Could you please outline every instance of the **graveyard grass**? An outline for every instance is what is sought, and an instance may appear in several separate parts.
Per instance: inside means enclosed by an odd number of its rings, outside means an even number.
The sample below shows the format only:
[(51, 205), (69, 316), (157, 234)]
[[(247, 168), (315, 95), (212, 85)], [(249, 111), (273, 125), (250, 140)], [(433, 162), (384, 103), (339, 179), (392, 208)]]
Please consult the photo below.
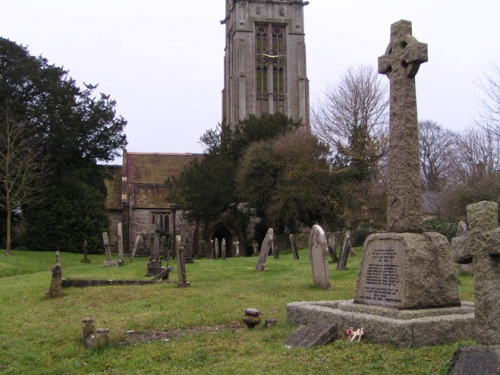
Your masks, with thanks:
[[(171, 283), (140, 286), (114, 286), (79, 288), (63, 288), (61, 298), (49, 299), (44, 296), (50, 285), (50, 268), (55, 262), (54, 252), (34, 252), (13, 250), (10, 256), (0, 254), (0, 373), (7, 374), (326, 374), (445, 374), (451, 357), (456, 348), (472, 342), (459, 342), (442, 345), (409, 349), (398, 349), (386, 344), (373, 343), (362, 339), (360, 343), (350, 343), (342, 338), (324, 346), (306, 349), (285, 347), (284, 342), (297, 327), (291, 326), (286, 319), (287, 302), (349, 299), (353, 297), (361, 249), (357, 248), (357, 256), (349, 258), (346, 270), (336, 271), (336, 264), (329, 262), (332, 290), (325, 290), (312, 287), (311, 269), (306, 248), (300, 251), (300, 260), (294, 260), (291, 253), (281, 254), (279, 259), (268, 258), (264, 272), (255, 272), (256, 257), (215, 260), (202, 259), (186, 265), (190, 288), (180, 288)], [(82, 254), (61, 253), (63, 278), (126, 279), (144, 280), (147, 258), (137, 258), (131, 263), (127, 257), (124, 267), (104, 268), (105, 255), (90, 255), (91, 264), (81, 264)], [(109, 328), (112, 344), (105, 348), (84, 349), (81, 338), (81, 320), (87, 317), (95, 319), (96, 328)], [(126, 331), (166, 331), (176, 334), (168, 339), (139, 342), (125, 345)], [(251, 331), (241, 323), (245, 308), (258, 308), (262, 313), (262, 323)], [(473, 301), (473, 280), (471, 276), (460, 276), (461, 300)], [(263, 328), (265, 319), (278, 319), (275, 327)], [(178, 275), (175, 271), (169, 278), (177, 280)]]

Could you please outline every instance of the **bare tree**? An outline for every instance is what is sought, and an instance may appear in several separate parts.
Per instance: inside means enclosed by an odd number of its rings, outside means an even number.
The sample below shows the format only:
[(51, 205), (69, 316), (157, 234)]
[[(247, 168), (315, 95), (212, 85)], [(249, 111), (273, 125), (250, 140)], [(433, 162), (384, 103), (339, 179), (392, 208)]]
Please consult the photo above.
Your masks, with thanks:
[(423, 189), (428, 191), (439, 192), (443, 190), (450, 178), (449, 174), (456, 162), (454, 158), (457, 142), (457, 134), (449, 130), (443, 128), (435, 122), (426, 120), (419, 122), (420, 148), (420, 159)]
[(7, 106), (0, 111), (0, 178), (2, 185), (0, 189), (0, 207), (6, 211), (6, 254), (10, 256), (11, 244), (12, 240), (11, 236), (12, 230), (12, 214), (15, 212), (20, 212), (23, 204), (27, 204), (33, 202), (38, 199), (38, 193), (43, 185), (46, 175), (44, 157), (37, 141), (33, 133), (24, 123), (14, 121)]
[(350, 68), (337, 84), (327, 86), (324, 100), (312, 110), (312, 124), (314, 131), (320, 140), (327, 143), (334, 152), (349, 165), (372, 168), (384, 154), (386, 149), (387, 117), (388, 102), (387, 95), (387, 85), (380, 83), (377, 72), (366, 66), (361, 66), (356, 69)]
[(476, 118), (476, 123), (482, 127), (494, 133), (498, 138), (500, 135), (500, 67), (495, 64), (491, 65), (492, 72), (489, 74), (484, 74), (482, 78), (478, 82), (478, 86), (484, 95), (478, 99), (479, 103), (479, 109)]

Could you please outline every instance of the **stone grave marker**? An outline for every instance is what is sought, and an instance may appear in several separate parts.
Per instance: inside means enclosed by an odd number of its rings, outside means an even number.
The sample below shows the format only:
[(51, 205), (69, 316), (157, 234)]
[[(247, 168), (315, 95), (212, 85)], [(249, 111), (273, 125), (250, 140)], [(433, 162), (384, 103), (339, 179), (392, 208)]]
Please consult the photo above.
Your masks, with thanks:
[(419, 309), (443, 307), (460, 306), (457, 280), (449, 252), (449, 243), (445, 237), (437, 233), (423, 233), (419, 148), (419, 138), (416, 99), (415, 78), (421, 64), (428, 60), (426, 44), (418, 42), (412, 35), (411, 21), (401, 20), (391, 25), (391, 38), (385, 54), (379, 58), (379, 73), (386, 75), (390, 81), (390, 108), (387, 217), (387, 233), (370, 234), (365, 243), (358, 275), (354, 303), (390, 307), (401, 309)]
[(81, 263), (87, 263), (87, 264), (91, 263), (90, 259), (88, 257), (88, 245), (86, 240), (84, 240), (82, 249), (84, 254), (84, 258), (82, 258)]
[(469, 262), (472, 257), (474, 277), (475, 312), (476, 330), (474, 335), (478, 345), (500, 345), (500, 229), (498, 225), (498, 203), (484, 201), (467, 206), (467, 214), (470, 230), (469, 235), (453, 238), (452, 242), (453, 256), (457, 262)]
[(344, 238), (341, 249), (340, 256), (337, 263), (337, 270), (344, 270), (347, 264), (348, 258), (351, 252), (352, 247), (351, 242), (350, 234), (351, 233), (347, 232), (345, 233)]
[(104, 263), (104, 267), (114, 267), (118, 266), (118, 263), (114, 260), (112, 259), (110, 245), (108, 236), (109, 235), (105, 232), (102, 233), (104, 248), (105, 246), (106, 259)]
[(337, 242), (337, 238), (334, 233), (329, 233), (327, 238), (328, 242), (328, 250), (330, 257), (332, 260), (332, 262), (336, 263), (340, 260), (339, 259), (336, 252)]
[(240, 253), (239, 241), (235, 241), (234, 244), (235, 251), (235, 255), (236, 257), (240, 257), (241, 254)]
[(141, 237), (140, 235), (137, 235), (135, 240), (132, 252), (130, 256), (130, 260), (133, 261), (135, 257)]
[(192, 248), (191, 243), (188, 236), (186, 234), (185, 241), (184, 250), (185, 262), (186, 264), (190, 264), (194, 263), (193, 256), (193, 252)]
[(330, 273), (328, 267), (328, 263), (327, 259), (328, 255), (328, 247), (325, 234), (322, 228), (318, 225), (314, 225), (311, 230), (309, 241), (309, 249), (311, 256), (311, 264), (313, 280), (314, 285), (321, 288), (330, 289)]
[(456, 237), (452, 239), (453, 256), (455, 261), (466, 263), (472, 261), (474, 280), (475, 310), (475, 335), (476, 346), (460, 348), (455, 352), (451, 361), (449, 373), (454, 375), (469, 374), (479, 375), (488, 374), (500, 374), (500, 261), (500, 229), (498, 225), (498, 205), (494, 202), (485, 201), (467, 206), (467, 216), (470, 228), (470, 233), (459, 226)]
[(273, 240), (271, 244), (271, 249), (273, 256), (274, 259), (279, 259), (279, 249), (277, 245), (274, 240)]
[(160, 237), (161, 231), (160, 220), (158, 216), (155, 216), (154, 221), (154, 232), (153, 249), (147, 267), (147, 272), (145, 276), (154, 276), (162, 272), (165, 269), (162, 267), (162, 263), (160, 259)]
[[(473, 273), (473, 269), (472, 258), (468, 259), (464, 261), (469, 261), (469, 263), (458, 263), (459, 273), (462, 275), (472, 275)], [(455, 237), (467, 237), (468, 235), (468, 229), (466, 224), (462, 221), (458, 223), (456, 235)]]
[(293, 259), (295, 260), (299, 260), (299, 255), (298, 251), (297, 246), (294, 235), (290, 233), (289, 238), (292, 250), (293, 255)]
[(253, 255), (257, 255), (259, 254), (258, 249), (258, 245), (256, 241), (254, 240), (252, 243)]
[(118, 254), (119, 259), (118, 260), (118, 264), (119, 266), (123, 266), (124, 264), (124, 257), (123, 240), (123, 236), (122, 223), (118, 223), (117, 226)]
[(226, 259), (226, 241), (224, 237), (221, 242), (221, 259), (224, 260)]
[(219, 242), (218, 238), (215, 238), (214, 241), (214, 249), (215, 259), (219, 259), (219, 251), (220, 247), (219, 246)]
[(287, 347), (301, 347), (306, 348), (314, 346), (321, 346), (326, 344), (336, 337), (338, 333), (338, 327), (336, 324), (326, 323), (316, 323), (318, 324), (302, 325), (284, 342)]
[(182, 240), (180, 235), (177, 235), (175, 239), (175, 247), (179, 277), (177, 284), (178, 287), (189, 287), (190, 283), (187, 281), (186, 270), (184, 261), (184, 257), (182, 253), (182, 249), (181, 246)]
[(62, 284), (62, 267), (60, 263), (60, 253), (58, 250), (56, 253), (56, 263), (51, 269), (51, 283), (49, 289), (45, 295), (50, 298), (55, 298), (60, 296)]
[(262, 271), (264, 270), (266, 261), (274, 239), (273, 229), (269, 228), (264, 239), (262, 243), (260, 252), (257, 264), (255, 270), (258, 271)]

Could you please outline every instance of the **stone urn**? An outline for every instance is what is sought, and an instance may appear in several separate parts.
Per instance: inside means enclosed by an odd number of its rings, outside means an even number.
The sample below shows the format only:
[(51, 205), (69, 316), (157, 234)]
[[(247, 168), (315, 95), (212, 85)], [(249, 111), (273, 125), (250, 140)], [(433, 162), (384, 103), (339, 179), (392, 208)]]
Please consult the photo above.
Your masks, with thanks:
[(249, 329), (253, 328), (261, 322), (261, 320), (260, 315), (261, 315), (260, 311), (254, 308), (249, 308), (244, 311), (245, 315), (242, 319), (243, 323), (245, 323)]

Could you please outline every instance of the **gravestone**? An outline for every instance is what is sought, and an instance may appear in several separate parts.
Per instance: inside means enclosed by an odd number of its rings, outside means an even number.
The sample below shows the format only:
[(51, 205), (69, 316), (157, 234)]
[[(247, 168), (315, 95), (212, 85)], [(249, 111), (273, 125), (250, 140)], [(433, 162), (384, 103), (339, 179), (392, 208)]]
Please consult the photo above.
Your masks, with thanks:
[(214, 241), (214, 249), (215, 259), (219, 259), (219, 242), (218, 238), (215, 238)]
[(467, 216), (470, 228), (470, 234), (460, 224), (456, 237), (452, 239), (453, 258), (456, 262), (472, 264), (474, 277), (475, 313), (475, 331), (474, 336), (477, 346), (459, 348), (453, 355), (450, 365), (449, 373), (454, 375), (469, 374), (479, 375), (488, 374), (500, 374), (500, 292), (499, 288), (500, 282), (500, 228), (498, 228), (498, 203), (485, 201), (467, 206)]
[(264, 270), (268, 255), (271, 248), (274, 240), (273, 229), (269, 228), (264, 239), (262, 243), (260, 252), (257, 264), (255, 270), (258, 271), (262, 271)]
[(224, 260), (226, 259), (226, 241), (224, 237), (221, 242), (221, 259)]
[(136, 254), (141, 236), (139, 235), (137, 235), (135, 240), (132, 252), (130, 256), (130, 260), (133, 261)]
[(190, 283), (187, 281), (186, 270), (184, 261), (184, 257), (182, 253), (181, 244), (181, 236), (177, 235), (175, 239), (175, 247), (179, 277), (177, 284), (178, 287), (189, 287)]
[(257, 255), (259, 254), (258, 249), (258, 245), (256, 241), (254, 240), (252, 243), (253, 255)]
[(49, 289), (46, 293), (46, 297), (55, 298), (60, 296), (62, 284), (62, 267), (60, 263), (60, 254), (58, 250), (56, 253), (56, 263), (51, 269), (51, 283)]
[(419, 141), (415, 81), (420, 64), (427, 61), (427, 45), (419, 42), (412, 36), (411, 22), (402, 19), (391, 26), (391, 40), (384, 55), (379, 58), (379, 73), (386, 75), (390, 81), (390, 111), (387, 218), (387, 233), (370, 234), (365, 243), (357, 280), (354, 303), (391, 307), (402, 309), (418, 309), (455, 306), (460, 306), (457, 280), (449, 252), (449, 243), (445, 237), (437, 233), (423, 233), (421, 186), (419, 156)]
[(271, 249), (273, 256), (274, 259), (279, 259), (279, 249), (277, 245), (273, 240), (271, 244)]
[(235, 255), (236, 257), (240, 257), (241, 254), (240, 253), (239, 241), (235, 241), (234, 244), (235, 251)]
[(118, 223), (117, 226), (118, 254), (119, 259), (118, 261), (118, 265), (123, 267), (124, 263), (123, 244), (123, 236), (122, 223)]
[(472, 259), (474, 278), (475, 316), (476, 325), (475, 338), (477, 345), (500, 345), (500, 240), (500, 228), (498, 228), (498, 203), (484, 201), (467, 206), (467, 215), (470, 232), (467, 236), (457, 237), (452, 239), (453, 256), (455, 261), (467, 263)]
[[(473, 270), (472, 257), (465, 261), (469, 261), (469, 263), (459, 263), (458, 265), (459, 273), (462, 275), (471, 275), (473, 274)], [(466, 224), (462, 221), (458, 223), (456, 235), (455, 237), (467, 237), (468, 235), (468, 229)], [(454, 260), (457, 262), (455, 259)]]
[(337, 263), (337, 270), (344, 270), (347, 264), (348, 258), (351, 252), (352, 247), (351, 242), (350, 234), (351, 233), (347, 232), (344, 237), (344, 239), (342, 245), (339, 259)]
[(193, 253), (191, 243), (189, 240), (189, 236), (188, 238), (186, 234), (185, 241), (184, 250), (185, 262), (186, 264), (190, 264), (194, 263), (193, 257)]
[(162, 272), (165, 269), (162, 267), (162, 263), (160, 259), (160, 242), (161, 226), (159, 220), (160, 220), (158, 216), (155, 216), (154, 220), (153, 229), (154, 230), (153, 235), (153, 248), (151, 256), (149, 257), (149, 261), (147, 267), (147, 272), (145, 276), (154, 276)]
[(295, 260), (299, 260), (299, 255), (298, 251), (297, 246), (294, 235), (292, 234), (290, 234), (289, 237), (292, 250), (293, 255), (293, 259)]
[(106, 232), (103, 232), (102, 235), (104, 247), (105, 247), (106, 259), (104, 263), (104, 267), (114, 267), (118, 266), (118, 263), (114, 260), (113, 260), (111, 256), (111, 252), (108, 235)]
[(330, 233), (328, 236), (328, 250), (330, 257), (334, 263), (338, 263), (339, 259), (336, 253), (337, 241), (337, 239), (334, 233)]
[(325, 234), (322, 228), (318, 225), (314, 225), (311, 230), (309, 240), (309, 247), (313, 280), (314, 285), (321, 288), (330, 289), (330, 273), (328, 267), (328, 263), (327, 259), (328, 255), (328, 247)]
[(88, 245), (86, 239), (83, 244), (83, 248), (84, 258), (82, 258), (81, 263), (85, 263), (87, 264), (91, 263), (91, 262), (87, 255), (88, 251)]
[(306, 348), (314, 346), (322, 346), (333, 340), (338, 335), (338, 327), (336, 324), (324, 323), (317, 323), (319, 324), (301, 325), (285, 342), (286, 347), (301, 347)]

